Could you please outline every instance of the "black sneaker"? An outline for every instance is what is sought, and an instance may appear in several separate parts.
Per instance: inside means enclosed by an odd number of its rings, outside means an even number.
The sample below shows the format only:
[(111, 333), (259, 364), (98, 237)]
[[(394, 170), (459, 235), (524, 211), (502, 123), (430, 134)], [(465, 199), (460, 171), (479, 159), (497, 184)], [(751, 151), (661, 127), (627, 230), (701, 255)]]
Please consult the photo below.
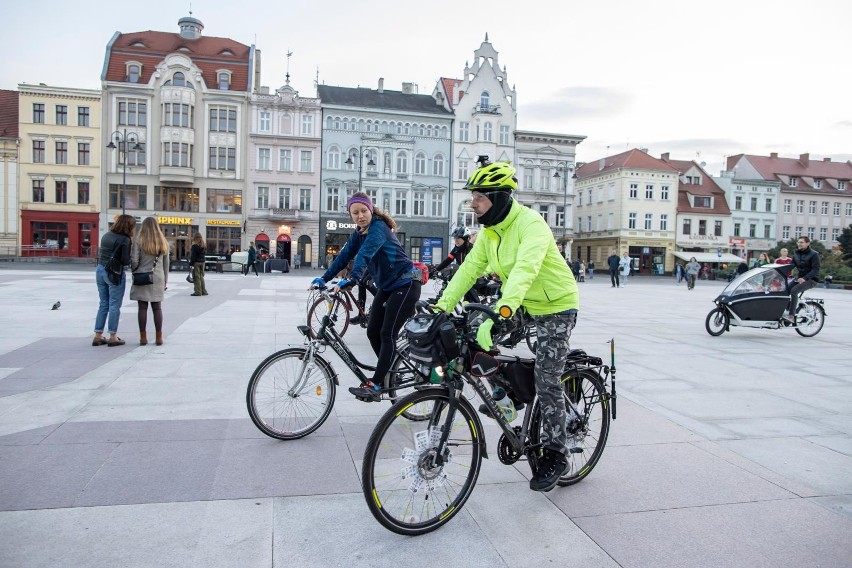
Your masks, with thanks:
[(361, 325), (362, 323), (366, 323), (364, 318), (362, 317), (360, 313), (354, 317), (350, 319), (350, 324), (353, 325)]
[(557, 484), (560, 477), (568, 469), (568, 462), (564, 455), (559, 452), (553, 450), (545, 449), (543, 457), (539, 461), (538, 466), (529, 483), (530, 490), (546, 492), (551, 491)]
[(377, 402), (381, 400), (381, 387), (371, 382), (369, 382), (358, 387), (351, 387), (347, 390), (358, 399), (365, 402)]

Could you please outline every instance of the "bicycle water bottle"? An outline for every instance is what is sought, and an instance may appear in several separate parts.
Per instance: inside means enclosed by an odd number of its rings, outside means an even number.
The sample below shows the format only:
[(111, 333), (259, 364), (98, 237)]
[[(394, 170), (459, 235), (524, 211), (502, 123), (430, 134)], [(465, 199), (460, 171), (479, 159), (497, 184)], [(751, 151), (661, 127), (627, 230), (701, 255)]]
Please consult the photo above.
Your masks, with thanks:
[(516, 410), (512, 401), (508, 396), (503, 388), (499, 387), (495, 387), (492, 393), (492, 397), (497, 405), (498, 409), (500, 410), (507, 422), (513, 421), (517, 416)]

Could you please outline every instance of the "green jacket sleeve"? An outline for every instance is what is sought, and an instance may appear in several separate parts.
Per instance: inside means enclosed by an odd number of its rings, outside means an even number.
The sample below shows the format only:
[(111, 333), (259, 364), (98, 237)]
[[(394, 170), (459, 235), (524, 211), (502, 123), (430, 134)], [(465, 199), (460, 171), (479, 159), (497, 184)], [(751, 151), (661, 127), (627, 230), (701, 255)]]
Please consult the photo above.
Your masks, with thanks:
[(445, 311), (450, 311), (467, 291), (471, 288), (488, 264), (486, 249), (485, 235), (481, 234), (474, 245), (471, 251), (454, 275), (436, 306)]
[(519, 308), (527, 294), (527, 292), (538, 276), (545, 258), (548, 248), (552, 243), (554, 237), (545, 223), (528, 223), (523, 227), (519, 227), (520, 234), (524, 235), (518, 246), (515, 264), (502, 286), (502, 296), (496, 307), (507, 306), (514, 312)]

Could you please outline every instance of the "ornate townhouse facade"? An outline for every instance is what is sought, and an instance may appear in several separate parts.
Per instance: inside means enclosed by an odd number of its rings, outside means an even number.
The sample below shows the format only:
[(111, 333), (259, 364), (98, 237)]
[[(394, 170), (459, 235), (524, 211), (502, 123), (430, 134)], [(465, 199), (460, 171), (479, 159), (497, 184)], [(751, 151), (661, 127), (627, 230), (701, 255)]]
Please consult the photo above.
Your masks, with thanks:
[(399, 225), (398, 236), (406, 251), (414, 261), (436, 262), (447, 254), (450, 229), (450, 183), (452, 155), (453, 114), (432, 96), (416, 94), (412, 83), (404, 83), (401, 91), (386, 90), (381, 78), (377, 89), (318, 86), (322, 109), (322, 170), (320, 236), (321, 263), (326, 266), (329, 259), (339, 252), (355, 227), (345, 208), (348, 198), (359, 190), (370, 196), (376, 206), (389, 213)]
[[(834, 162), (827, 158), (820, 160), (811, 160), (809, 153), (801, 154), (798, 158), (783, 158), (772, 152), (768, 157), (743, 154), (727, 157), (727, 172), (734, 190), (749, 193), (748, 204), (753, 203), (751, 195), (758, 197), (758, 209), (761, 205), (759, 196), (777, 195), (777, 219), (772, 237), (775, 241), (794, 239), (806, 234), (811, 240), (819, 240), (828, 248), (836, 247), (841, 231), (852, 223), (852, 162)], [(748, 232), (753, 230), (749, 221)], [(768, 193), (769, 188), (776, 193)]]
[(301, 266), (318, 266), (322, 264), (319, 252), (319, 230), (321, 135), (321, 111), (319, 98), (303, 97), (291, 86), (288, 74), (285, 84), (272, 94), (266, 86), (251, 95), (248, 154), (250, 161), (247, 179), (248, 194), (246, 198), (246, 231), (249, 241), (255, 242), (259, 252), (269, 252), (292, 263), (298, 254)]
[(101, 194), (100, 157), (98, 150), (102, 145), (100, 124), (101, 91), (40, 85), (18, 84), (20, 150), (19, 154), (17, 204), (10, 209), (20, 212), (19, 245), (22, 256), (88, 257), (95, 253), (99, 235), (99, 199)]
[(515, 131), (515, 153), (516, 157), (513, 161), (518, 171), (518, 190), (516, 196), (519, 202), (539, 212), (551, 228), (555, 238), (566, 250), (570, 251), (574, 235), (574, 205), (575, 193), (576, 147), (586, 137), (572, 135), (526, 131)]
[(126, 33), (116, 32), (107, 46), (102, 75), (103, 100), (102, 115), (104, 141), (109, 141), (109, 147), (101, 145), (104, 186), (101, 233), (107, 230), (114, 216), (125, 211), (140, 218), (151, 215), (157, 217), (177, 259), (188, 258), (192, 234), (199, 231), (206, 241), (208, 255), (226, 256), (246, 246), (244, 202), (248, 196), (246, 186), (249, 96), (259, 74), (260, 53), (253, 47), (226, 38), (204, 37), (202, 21), (185, 16), (178, 21), (180, 33), (149, 31)]
[(18, 114), (19, 110), (18, 91), (0, 90), (0, 256), (16, 256), (18, 252), (19, 214), (18, 201), (18, 163), (20, 139), (18, 136), (19, 120)]
[(662, 160), (654, 158), (641, 149), (631, 149), (626, 152), (587, 163), (577, 169), (575, 213), (576, 217), (575, 236), (572, 257), (586, 262), (593, 261), (601, 269), (614, 248), (621, 256), (625, 251), (631, 256), (633, 269), (641, 274), (660, 274), (671, 271), (674, 265), (675, 223), (677, 213), (679, 172), (674, 166)]
[(514, 86), (509, 87), (506, 68), (500, 68), (497, 52), (489, 41), (486, 33), (484, 42), (474, 52), (474, 62), (472, 66), (466, 63), (463, 73), (463, 79), (440, 78), (433, 92), (433, 97), (455, 116), (452, 157), (453, 162), (451, 216), (454, 224), (477, 228), (476, 219), (470, 207), (470, 192), (462, 190), (468, 177), (476, 169), (478, 156), (487, 155), (491, 161), (513, 161), (515, 157), (515, 132), (517, 128), (517, 95)]
[(731, 212), (729, 236), (729, 247), (732, 254), (750, 261), (757, 258), (759, 254), (773, 248), (777, 242), (778, 228), (778, 218), (781, 206), (780, 193), (780, 185), (779, 181), (754, 179), (746, 180), (734, 178), (736, 171), (724, 171), (714, 180), (725, 192)]
[(676, 250), (672, 252), (684, 264), (694, 257), (700, 262), (738, 262), (739, 258), (730, 254), (731, 243), (729, 239), (731, 227), (731, 213), (723, 190), (705, 170), (694, 161), (676, 160), (670, 158), (668, 153), (664, 153), (660, 158), (679, 171), (677, 214), (675, 224), (676, 235), (675, 240)]

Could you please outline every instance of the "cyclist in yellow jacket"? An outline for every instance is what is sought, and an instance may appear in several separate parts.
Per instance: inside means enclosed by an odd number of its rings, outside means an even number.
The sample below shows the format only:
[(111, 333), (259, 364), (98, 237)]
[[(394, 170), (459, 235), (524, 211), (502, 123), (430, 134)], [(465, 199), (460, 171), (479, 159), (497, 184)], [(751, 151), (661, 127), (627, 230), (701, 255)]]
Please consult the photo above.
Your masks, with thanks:
[[(557, 249), (551, 230), (540, 214), (518, 203), (512, 196), (517, 187), (516, 170), (506, 162), (480, 166), (468, 179), (465, 188), (472, 191), (471, 206), (479, 221), (485, 228), (480, 234), (473, 248), (449, 284), (436, 308), (449, 312), (487, 266), (502, 279), (502, 296), (496, 307), (506, 306), (513, 312), (522, 305), (536, 322), (538, 346), (536, 352), (535, 385), (542, 409), (542, 432), (543, 454), (530, 482), (530, 488), (537, 491), (551, 491), (568, 467), (567, 454), (573, 449), (565, 430), (567, 416), (561, 380), (579, 304), (579, 291), (572, 273)], [(476, 340), (483, 349), (490, 350), (493, 343), (491, 332), (494, 323), (489, 320), (480, 325)]]

